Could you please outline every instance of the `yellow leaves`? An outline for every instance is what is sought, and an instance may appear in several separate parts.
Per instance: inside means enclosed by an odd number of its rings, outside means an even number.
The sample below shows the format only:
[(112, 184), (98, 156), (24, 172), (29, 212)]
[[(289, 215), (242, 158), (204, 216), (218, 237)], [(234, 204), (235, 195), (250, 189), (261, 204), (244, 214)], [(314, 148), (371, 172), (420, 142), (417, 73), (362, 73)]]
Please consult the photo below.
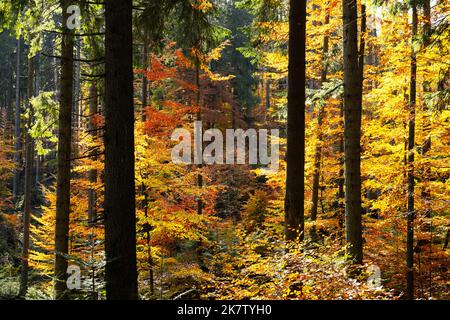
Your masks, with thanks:
[(207, 54), (206, 63), (208, 63), (212, 61), (216, 61), (220, 59), (223, 51), (226, 47), (231, 45), (231, 41), (230, 40), (226, 40), (223, 42), (217, 47), (213, 49)]
[(262, 64), (263, 62), (269, 69), (273, 69), (277, 71), (273, 73), (269, 73), (269, 76), (275, 80), (280, 79), (286, 76), (287, 75), (287, 71), (288, 59), (287, 55), (280, 52), (268, 52), (263, 54)]

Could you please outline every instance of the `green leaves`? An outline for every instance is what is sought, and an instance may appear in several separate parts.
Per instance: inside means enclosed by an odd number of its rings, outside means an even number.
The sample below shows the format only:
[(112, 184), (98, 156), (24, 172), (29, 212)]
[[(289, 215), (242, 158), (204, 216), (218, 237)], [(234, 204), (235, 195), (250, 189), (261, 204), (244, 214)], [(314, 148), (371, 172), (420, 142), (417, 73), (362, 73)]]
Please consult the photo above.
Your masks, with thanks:
[(58, 114), (58, 105), (53, 92), (44, 92), (30, 101), (34, 109), (34, 120), (30, 132), (31, 137), (34, 139), (36, 148), (39, 155), (47, 155), (52, 149), (48, 146), (57, 141), (55, 133), (56, 129)]

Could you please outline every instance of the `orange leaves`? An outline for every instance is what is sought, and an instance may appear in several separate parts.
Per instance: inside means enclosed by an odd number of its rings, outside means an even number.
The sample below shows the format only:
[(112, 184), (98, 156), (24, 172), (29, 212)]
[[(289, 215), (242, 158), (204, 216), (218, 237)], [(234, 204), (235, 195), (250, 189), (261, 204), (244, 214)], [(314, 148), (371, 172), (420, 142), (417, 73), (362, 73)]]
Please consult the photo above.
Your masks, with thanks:
[(186, 119), (186, 117), (188, 114), (196, 112), (196, 108), (189, 106), (183, 104), (172, 100), (166, 100), (162, 101), (163, 108), (159, 110), (151, 106), (146, 107), (147, 120), (144, 125), (144, 129), (146, 133), (152, 136), (165, 137), (169, 137), (175, 128), (182, 125)]
[(145, 124), (145, 129), (147, 133), (153, 136), (169, 136), (172, 130), (182, 123), (182, 119), (175, 114), (163, 111), (157, 110), (151, 107), (147, 107), (146, 110), (147, 116), (147, 120)]
[(208, 0), (192, 0), (191, 3), (192, 7), (200, 11), (201, 11), (205, 12), (210, 10), (213, 8), (213, 4)]

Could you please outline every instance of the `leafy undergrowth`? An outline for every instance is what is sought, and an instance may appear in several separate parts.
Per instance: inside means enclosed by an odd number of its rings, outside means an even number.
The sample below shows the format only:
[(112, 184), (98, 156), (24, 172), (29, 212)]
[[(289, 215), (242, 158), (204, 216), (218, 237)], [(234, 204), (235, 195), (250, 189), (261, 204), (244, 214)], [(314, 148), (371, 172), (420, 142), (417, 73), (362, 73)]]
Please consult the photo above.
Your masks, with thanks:
[(230, 299), (293, 299), (316, 300), (363, 299), (396, 299), (393, 293), (380, 285), (375, 285), (369, 280), (371, 275), (369, 265), (362, 266), (356, 276), (350, 276), (352, 269), (348, 263), (343, 249), (326, 241), (318, 245), (306, 241), (302, 246), (291, 244), (287, 244), (282, 240), (262, 230), (247, 235), (240, 230), (229, 231), (224, 233), (223, 240), (218, 243), (214, 257), (210, 262), (210, 268), (214, 275), (213, 281), (204, 286), (202, 298), (223, 300)]

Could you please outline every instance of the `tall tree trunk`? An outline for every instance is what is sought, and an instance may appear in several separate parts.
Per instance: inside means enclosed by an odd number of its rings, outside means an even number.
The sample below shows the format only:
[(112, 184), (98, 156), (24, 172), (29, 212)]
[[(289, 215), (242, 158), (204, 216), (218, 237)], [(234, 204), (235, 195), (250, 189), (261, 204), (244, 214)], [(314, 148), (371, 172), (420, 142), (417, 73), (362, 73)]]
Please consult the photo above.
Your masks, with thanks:
[[(201, 93), (200, 90), (200, 62), (198, 58), (196, 58), (196, 62), (195, 79), (197, 88), (196, 97), (196, 105), (198, 109), (197, 113), (196, 114), (196, 121), (202, 121), (202, 116), (200, 104)], [(197, 200), (197, 214), (201, 215), (203, 211), (203, 203), (201, 198), (200, 196)], [(203, 177), (201, 173), (200, 172), (197, 176), (197, 186), (200, 188), (204, 187), (203, 186)], [(198, 169), (201, 170), (203, 166), (202, 164), (198, 164)], [(202, 145), (202, 149), (203, 151), (203, 147)], [(201, 160), (199, 161), (202, 161), (202, 157)]]
[[(7, 97), (6, 118), (6, 125), (5, 136), (4, 134), (5, 141), (9, 140), (11, 137), (12, 123), (13, 115), (13, 111), (14, 109), (12, 100), (13, 94), (14, 73), (12, 68), (10, 68), (9, 74), (8, 78), (9, 88), (7, 91)], [(12, 65), (12, 60), (8, 63)]]
[(148, 193), (145, 187), (144, 183), (143, 182), (142, 187), (144, 198), (144, 213), (146, 221), (145, 226), (144, 224), (143, 230), (145, 233), (146, 238), (147, 254), (147, 261), (149, 272), (150, 293), (153, 297), (154, 293), (154, 275), (153, 264), (154, 266), (153, 260), (151, 244), (151, 236), (150, 232), (151, 232), (153, 228), (152, 227), (149, 220), (149, 213), (148, 215), (149, 204)]
[(26, 151), (25, 156), (25, 179), (23, 213), (23, 241), (22, 258), (21, 271), (19, 295), (20, 297), (25, 298), (28, 287), (28, 277), (29, 255), (30, 230), (31, 210), (32, 187), (34, 148), (33, 142), (30, 133), (33, 115), (33, 108), (30, 102), (33, 95), (34, 65), (33, 58), (30, 58), (28, 64), (28, 95), (27, 99), (28, 103), (29, 115), (27, 121), (27, 130), (25, 144)]
[(365, 40), (366, 34), (367, 25), (366, 6), (363, 4), (361, 4), (361, 19), (360, 34), (360, 38), (359, 59), (359, 70), (360, 74), (361, 90), (361, 96), (363, 91), (364, 77), (364, 62), (365, 52), (366, 38)]
[[(427, 218), (431, 218), (432, 209), (431, 206), (431, 189), (429, 185), (429, 180), (431, 176), (431, 169), (428, 162), (426, 161), (423, 166), (424, 166), (421, 171), (422, 181), (424, 181), (424, 185), (421, 194), (422, 198), (425, 203), (425, 209), (424, 216)], [(432, 149), (431, 126), (430, 117), (425, 112), (423, 120), (423, 131), (426, 138), (425, 139), (422, 144), (422, 148), (421, 153), (426, 160), (428, 158), (427, 153)], [(429, 45), (429, 38), (431, 34), (431, 9), (430, 0), (424, 0), (423, 5), (423, 16), (424, 14), (423, 30), (422, 31), (425, 38), (425, 46)], [(423, 81), (423, 94), (429, 94), (432, 90), (430, 81)], [(429, 111), (431, 111), (429, 107), (427, 110), (427, 106), (428, 105), (424, 104), (425, 111)], [(431, 67), (431, 62), (427, 62), (427, 68)], [(430, 234), (431, 232), (431, 225), (430, 223)]]
[[(97, 128), (96, 121), (98, 114), (98, 99), (97, 82), (93, 81), (90, 88), (89, 111), (90, 116), (88, 128), (90, 134), (94, 140), (97, 138)], [(88, 193), (88, 219), (90, 224), (93, 225), (96, 219), (96, 195), (95, 188), (89, 188)], [(97, 181), (97, 176), (98, 174), (96, 169), (91, 169), (88, 174), (90, 183), (95, 184)]]
[[(41, 86), (40, 79), (40, 53), (37, 53), (33, 60), (34, 62), (35, 86), (34, 84), (34, 95), (37, 96), (40, 94), (40, 84)], [(40, 170), (41, 164), (40, 157), (37, 153), (35, 157), (36, 158), (35, 173), (35, 178), (34, 185), (36, 191), (37, 189), (39, 184), (40, 178)]]
[[(313, 183), (312, 192), (312, 205), (310, 214), (311, 220), (315, 221), (317, 217), (319, 194), (319, 185), (321, 172), (322, 152), (323, 136), (322, 127), (324, 115), (325, 111), (323, 105), (321, 104), (318, 111), (317, 126), (318, 124), (317, 133), (317, 143), (315, 152), (314, 163)], [(321, 73), (321, 81), (320, 85), (327, 81), (327, 56), (329, 48), (329, 39), (328, 35), (325, 35), (323, 45), (323, 65)], [(327, 12), (325, 19), (325, 25), (329, 24), (329, 13)]]
[[(146, 109), (148, 102), (148, 79), (146, 74), (143, 75), (142, 92), (142, 115), (141, 113), (142, 121), (145, 122), (146, 120)], [(143, 57), (142, 59), (143, 69), (146, 70), (148, 69), (148, 58), (149, 60), (148, 51), (148, 35), (147, 31), (144, 31), (143, 48)]]
[[(423, 3), (423, 11), (424, 19), (423, 32), (426, 37), (429, 37), (431, 34), (431, 1), (429, 0), (424, 0)], [(429, 42), (427, 41), (426, 41), (427, 43)]]
[(265, 86), (265, 109), (264, 114), (263, 123), (265, 123), (267, 118), (267, 115), (269, 111), (271, 103), (271, 78), (270, 76), (266, 79)]
[(358, 59), (358, 34), (357, 11), (357, 0), (343, 0), (343, 45), (344, 67), (344, 143), (345, 165), (345, 190), (346, 234), (346, 240), (348, 247), (348, 253), (350, 258), (354, 263), (358, 264), (362, 263), (363, 257), (362, 242), (361, 173), (360, 165), (361, 159), (361, 148), (360, 144), (361, 130), (362, 90), (361, 76)]
[[(92, 283), (91, 290), (91, 300), (97, 300), (97, 296), (95, 278), (95, 264), (94, 260), (95, 252), (95, 227), (97, 216), (97, 210), (96, 206), (97, 196), (96, 192), (95, 187), (90, 187), (88, 190), (88, 222), (91, 229), (90, 239), (91, 249), (91, 259), (92, 263), (91, 270), (91, 279)], [(96, 118), (98, 114), (98, 100), (97, 83), (93, 81), (90, 88), (89, 99), (89, 119), (88, 130), (94, 141), (96, 141), (98, 134), (96, 122)], [(97, 181), (98, 173), (96, 169), (91, 169), (88, 173), (88, 178), (90, 183), (94, 185)], [(95, 156), (92, 160), (96, 160)]]
[(81, 42), (78, 36), (74, 42), (76, 55), (75, 54), (74, 69), (73, 96), (72, 98), (73, 100), (73, 129), (72, 142), (73, 144), (72, 149), (73, 157), (77, 158), (79, 154), (79, 150), (78, 146), (79, 140), (80, 115), (81, 111), (80, 110), (80, 96), (81, 98), (80, 89), (80, 75), (81, 77), (80, 61), (79, 60), (81, 56)]
[(105, 43), (106, 47), (105, 118), (105, 215), (106, 288), (107, 300), (133, 300), (138, 298), (136, 255), (136, 226), (135, 203), (134, 150), (134, 129), (132, 44), (132, 0), (106, 0), (106, 34)]
[(290, 0), (289, 60), (288, 87), (288, 109), (287, 132), (287, 171), (286, 186), (285, 209), (285, 235), (287, 240), (303, 240), (304, 236), (304, 180), (305, 158), (305, 92), (306, 88), (305, 57), (306, 50), (305, 46), (306, 40), (306, 0)]
[(66, 257), (69, 253), (69, 232), (70, 210), (70, 184), (72, 121), (73, 75), (73, 49), (74, 45), (73, 34), (67, 27), (67, 21), (69, 16), (66, 11), (69, 4), (68, 0), (61, 0), (61, 6), (63, 9), (63, 28), (61, 55), (60, 98), (58, 141), (58, 150), (57, 161), (58, 165), (55, 235), (55, 295), (56, 299), (67, 299), (67, 290), (66, 286), (68, 262)]
[[(417, 63), (416, 53), (412, 43), (411, 48), (411, 63), (410, 94), (409, 117), (408, 150), (407, 185), (407, 256), (406, 260), (407, 268), (407, 299), (411, 300), (414, 299), (414, 229), (415, 207), (414, 191), (415, 187), (414, 174), (414, 162), (415, 156), (414, 152), (415, 144), (415, 123), (416, 101), (416, 85)], [(417, 9), (414, 3), (412, 5), (412, 42), (413, 42), (417, 34), (418, 24)]]
[(20, 115), (21, 117), (20, 96), (20, 89), (21, 57), (21, 45), (22, 39), (20, 36), (17, 42), (16, 65), (16, 99), (15, 103), (14, 124), (14, 160), (15, 168), (13, 180), (13, 193), (14, 197), (17, 197), (19, 192), (18, 188), (19, 184), (20, 176), (20, 152), (21, 148), (20, 133), (21, 122)]
[[(345, 223), (345, 193), (344, 189), (345, 181), (345, 166), (344, 143), (344, 136), (343, 131), (339, 138), (339, 169), (337, 182), (338, 188), (337, 197), (338, 217), (338, 221), (341, 228), (343, 228)], [(344, 107), (342, 102), (340, 108), (340, 128), (344, 129)]]

